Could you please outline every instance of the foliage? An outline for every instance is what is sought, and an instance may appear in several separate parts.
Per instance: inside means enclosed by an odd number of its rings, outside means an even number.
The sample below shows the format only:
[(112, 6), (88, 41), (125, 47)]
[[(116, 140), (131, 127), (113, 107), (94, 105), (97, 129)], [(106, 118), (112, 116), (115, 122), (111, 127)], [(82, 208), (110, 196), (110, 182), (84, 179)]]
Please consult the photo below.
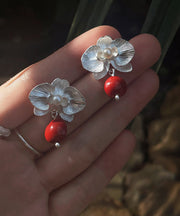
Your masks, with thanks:
[(80, 0), (80, 2), (77, 10), (75, 15), (70, 29), (69, 34), (67, 38), (67, 42), (71, 40), (75, 37), (91, 28), (102, 24), (111, 5), (113, 1), (114, 0), (105, 0), (107, 1), (101, 0)]
[(162, 49), (162, 53), (161, 57), (155, 66), (155, 70), (158, 72), (169, 47), (170, 46), (177, 31), (180, 25), (180, 1), (178, 0), (165, 0), (167, 1), (161, 0), (152, 0), (152, 2), (147, 15), (145, 22), (143, 26), (142, 31), (143, 32), (151, 33), (157, 37), (161, 44)]

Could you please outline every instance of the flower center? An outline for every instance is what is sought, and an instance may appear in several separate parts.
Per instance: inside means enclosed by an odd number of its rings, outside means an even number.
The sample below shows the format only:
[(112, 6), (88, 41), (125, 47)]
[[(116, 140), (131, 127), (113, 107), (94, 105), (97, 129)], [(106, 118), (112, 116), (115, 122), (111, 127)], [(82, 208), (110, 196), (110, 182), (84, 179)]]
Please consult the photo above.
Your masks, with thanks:
[(101, 50), (98, 50), (97, 54), (97, 58), (100, 60), (112, 59), (110, 58), (115, 57), (118, 55), (118, 49), (115, 47), (111, 47), (113, 48), (106, 48), (103, 50), (99, 49)]
[(52, 103), (51, 101), (52, 104), (57, 106), (61, 104), (61, 97), (57, 95), (54, 95), (52, 98)]
[(61, 100), (61, 104), (64, 108), (65, 107), (68, 105), (68, 99), (64, 97), (62, 97)]
[(68, 99), (64, 97), (62, 97), (59, 95), (53, 95), (52, 97), (51, 95), (50, 102), (51, 104), (57, 106), (61, 105), (62, 106), (64, 107), (68, 105)]
[(112, 50), (109, 48), (105, 48), (103, 51), (104, 56), (106, 59), (110, 59), (112, 56)]

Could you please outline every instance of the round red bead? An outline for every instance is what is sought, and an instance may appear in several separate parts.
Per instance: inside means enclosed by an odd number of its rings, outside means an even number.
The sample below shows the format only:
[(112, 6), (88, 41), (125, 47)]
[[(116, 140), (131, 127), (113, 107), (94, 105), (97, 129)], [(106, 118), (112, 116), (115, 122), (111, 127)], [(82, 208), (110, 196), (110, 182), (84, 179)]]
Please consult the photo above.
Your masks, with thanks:
[(65, 137), (67, 133), (67, 128), (66, 124), (63, 120), (59, 119), (54, 119), (56, 120), (52, 120), (48, 125), (45, 130), (45, 138), (48, 142), (52, 143), (56, 143), (56, 142), (60, 143)]
[(109, 77), (106, 81), (104, 85), (104, 89), (106, 94), (111, 97), (115, 97), (116, 95), (121, 96), (122, 96), (126, 93), (127, 89), (127, 86), (125, 80), (117, 76), (113, 76)]

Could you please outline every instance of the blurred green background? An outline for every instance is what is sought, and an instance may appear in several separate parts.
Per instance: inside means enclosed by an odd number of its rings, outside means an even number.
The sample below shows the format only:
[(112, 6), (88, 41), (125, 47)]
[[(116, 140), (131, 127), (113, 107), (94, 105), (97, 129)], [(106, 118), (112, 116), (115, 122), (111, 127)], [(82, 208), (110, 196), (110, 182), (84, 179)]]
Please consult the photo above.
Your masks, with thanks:
[(178, 0), (111, 0), (69, 0), (71, 1), (57, 0), (46, 1), (38, 0), (8, 0), (6, 1), (1, 1), (0, 14), (0, 71), (1, 83), (31, 64), (36, 62), (44, 58), (81, 33), (91, 28), (102, 24), (114, 26), (121, 32), (122, 37), (128, 40), (139, 33), (146, 32), (152, 33), (159, 39), (162, 46), (162, 55), (160, 60), (153, 68), (158, 72), (160, 79), (160, 90), (153, 100), (133, 122), (130, 127), (137, 137), (137, 146), (135, 152), (130, 161), (123, 171), (116, 176), (105, 190), (83, 214), (97, 216), (103, 215), (144, 216), (180, 216), (180, 209), (179, 205), (180, 201), (180, 145), (180, 77), (179, 73), (180, 69), (180, 33), (179, 29), (180, 19), (180, 1)]

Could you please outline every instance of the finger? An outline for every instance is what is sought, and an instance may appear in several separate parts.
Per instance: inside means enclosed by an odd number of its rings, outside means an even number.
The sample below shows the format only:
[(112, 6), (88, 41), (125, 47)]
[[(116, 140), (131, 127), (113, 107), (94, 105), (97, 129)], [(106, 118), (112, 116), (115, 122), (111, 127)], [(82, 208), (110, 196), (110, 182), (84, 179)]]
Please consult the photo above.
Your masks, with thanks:
[(134, 82), (130, 85), (126, 94), (118, 103), (112, 101), (99, 111), (90, 119), (67, 138), (64, 146), (60, 149), (47, 154), (38, 161), (37, 165), (43, 182), (46, 187), (50, 190), (52, 190), (69, 181), (89, 166), (104, 150), (109, 144), (127, 125), (142, 109), (150, 100), (154, 96), (157, 91), (158, 87), (158, 77), (154, 72), (150, 70), (143, 74)]
[(103, 35), (109, 35), (113, 38), (121, 37), (118, 31), (112, 27), (108, 26), (102, 26), (93, 29), (87, 32), (76, 38), (65, 46), (54, 53), (48, 57), (37, 63), (32, 65), (24, 70), (18, 74), (16, 76), (0, 87), (0, 104), (4, 104), (0, 108), (0, 113), (1, 125), (8, 128), (14, 128), (18, 126), (24, 122), (33, 115), (32, 106), (29, 101), (28, 96), (29, 93), (34, 86), (40, 83), (46, 82), (50, 82), (58, 77), (69, 80), (71, 82), (73, 82), (82, 76), (85, 72), (81, 67), (80, 57), (87, 46), (89, 46), (97, 41), (97, 39)]
[[(94, 113), (104, 105), (110, 99), (106, 96), (104, 92), (103, 87), (104, 80), (98, 81), (92, 78), (90, 73), (81, 79), (74, 83), (74, 86), (78, 88), (83, 94), (86, 97), (87, 105), (84, 111), (76, 115), (75, 120), (68, 125), (68, 133), (70, 133), (84, 122)], [(159, 43), (155, 37), (147, 34), (143, 34), (134, 38), (130, 41), (135, 48), (136, 53), (134, 59), (132, 63), (133, 65), (133, 69), (132, 73), (121, 73), (121, 77), (125, 79), (128, 84), (133, 80), (139, 76), (143, 71), (151, 66), (156, 62), (159, 57), (160, 53), (160, 48)], [(39, 117), (35, 117), (31, 119), (21, 126), (19, 130), (33, 146), (41, 152), (44, 152), (53, 146), (51, 144), (46, 142), (44, 138), (44, 132), (45, 128), (52, 118), (48, 115), (45, 116), (40, 118)], [(31, 130), (31, 128), (36, 128), (36, 130)]]
[[(50, 202), (49, 207), (51, 216), (55, 216), (62, 215), (66, 216), (77, 215), (93, 200), (93, 198), (97, 196), (109, 182), (114, 175), (122, 168), (129, 158), (133, 150), (135, 144), (135, 140), (134, 136), (131, 132), (127, 131), (123, 131), (111, 144), (93, 164), (83, 173), (74, 180), (54, 192), (50, 197)], [(71, 206), (71, 208), (68, 207)]]

